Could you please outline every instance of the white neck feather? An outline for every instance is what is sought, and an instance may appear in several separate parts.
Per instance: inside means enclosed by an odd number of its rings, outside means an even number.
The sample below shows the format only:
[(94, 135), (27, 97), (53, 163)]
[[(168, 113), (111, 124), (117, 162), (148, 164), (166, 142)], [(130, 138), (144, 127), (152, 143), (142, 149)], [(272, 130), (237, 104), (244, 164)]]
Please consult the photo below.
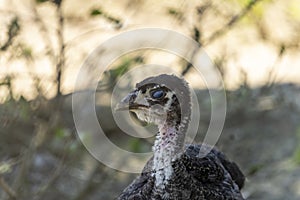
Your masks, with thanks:
[(170, 126), (164, 125), (159, 127), (159, 132), (157, 136), (156, 135), (156, 140), (153, 147), (154, 154), (154, 158), (153, 169), (156, 173), (152, 175), (154, 175), (156, 179), (156, 186), (159, 187), (164, 188), (164, 186), (168, 181), (171, 177), (173, 170), (171, 163), (178, 158), (181, 154), (183, 146), (181, 141), (185, 138), (181, 138), (182, 133), (180, 134), (175, 126)]

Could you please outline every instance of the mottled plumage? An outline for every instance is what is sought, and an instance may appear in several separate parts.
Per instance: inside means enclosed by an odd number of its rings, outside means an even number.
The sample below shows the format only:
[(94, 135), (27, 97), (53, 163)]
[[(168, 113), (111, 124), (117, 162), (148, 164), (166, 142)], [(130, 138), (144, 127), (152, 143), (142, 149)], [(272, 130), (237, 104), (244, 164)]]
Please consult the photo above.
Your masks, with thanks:
[(153, 149), (154, 155), (147, 163), (142, 172), (122, 193), (118, 198), (120, 200), (178, 200), (184, 199), (195, 200), (243, 200), (240, 190), (243, 186), (245, 177), (235, 163), (228, 160), (224, 154), (214, 148), (206, 155), (202, 155), (204, 151), (200, 151), (200, 147), (206, 149), (210, 147), (204, 144), (200, 145), (190, 144), (184, 146), (184, 137), (190, 120), (191, 110), (191, 99), (188, 85), (184, 80), (173, 75), (163, 75), (148, 78), (136, 85), (136, 89), (123, 99), (118, 109), (128, 109), (136, 114), (139, 119), (147, 122), (156, 124), (159, 129)]

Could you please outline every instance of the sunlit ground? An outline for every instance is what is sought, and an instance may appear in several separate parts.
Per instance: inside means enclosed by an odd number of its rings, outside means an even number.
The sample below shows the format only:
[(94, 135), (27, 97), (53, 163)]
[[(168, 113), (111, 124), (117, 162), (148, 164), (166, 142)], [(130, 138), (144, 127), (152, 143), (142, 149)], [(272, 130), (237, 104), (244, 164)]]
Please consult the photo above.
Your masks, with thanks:
[[(155, 3), (135, 1), (131, 3), (126, 1), (117, 3), (112, 1), (100, 5), (93, 1), (86, 1), (84, 4), (75, 0), (64, 1), (65, 22), (64, 37), (66, 45), (66, 66), (63, 70), (62, 92), (66, 94), (72, 92), (78, 71), (89, 53), (108, 39), (122, 32), (139, 28), (153, 27), (170, 29), (189, 36), (196, 21), (194, 12), (186, 12), (184, 16), (184, 22), (179, 22), (166, 12), (166, 8), (177, 8), (183, 10), (190, 10), (197, 6), (197, 1), (184, 2), (180, 1), (162, 1)], [(289, 43), (296, 35), (290, 24), (289, 18), (293, 17), (299, 20), (297, 9), (292, 6), (297, 5), (297, 0), (286, 1), (278, 1), (264, 7), (264, 16), (259, 16), (265, 24), (265, 28), (270, 36), (270, 41), (261, 39), (257, 30), (252, 23), (242, 20), (231, 30), (226, 33), (216, 41), (203, 47), (212, 60), (223, 56), (227, 57), (226, 73), (223, 80), (229, 90), (239, 86), (245, 75), (250, 86), (259, 86), (271, 81), (282, 83), (286, 82), (299, 84), (300, 66), (299, 52), (289, 48), (282, 57), (278, 58), (279, 48), (274, 44)], [(50, 33), (47, 38), (41, 33), (39, 25), (35, 20), (36, 16), (33, 12), (33, 2), (29, 0), (25, 1), (14, 1), (2, 0), (0, 4), (1, 8), (1, 28), (5, 29), (11, 18), (15, 15), (19, 16), (22, 25), (21, 36), (17, 39), (20, 44), (24, 45), (25, 50), (15, 46), (15, 54), (10, 52), (2, 53), (0, 74), (2, 78), (9, 74), (16, 77), (13, 81), (13, 89), (15, 98), (21, 95), (28, 99), (33, 99), (37, 95), (31, 73), (41, 78), (40, 86), (45, 96), (51, 99), (55, 94), (56, 87), (53, 81), (55, 74), (55, 69), (53, 65), (53, 61), (45, 56), (48, 46), (57, 51), (56, 25), (55, 10), (51, 3), (45, 3), (38, 6), (36, 11)], [(99, 17), (89, 17), (90, 9), (100, 7), (108, 11), (113, 15), (122, 19), (123, 23), (122, 28), (118, 29), (106, 20)], [(147, 59), (149, 63), (173, 67), (178, 65), (176, 56), (157, 53)], [(209, 34), (219, 26), (218, 20), (209, 15), (203, 25), (204, 29), (203, 37)], [(194, 86), (205, 87), (197, 75), (193, 78), (193, 73), (187, 76)], [(5, 87), (0, 91), (1, 99), (5, 99), (7, 93)], [(24, 56), (26, 47), (30, 54), (30, 58)], [(5, 32), (1, 32), (1, 38), (6, 38)], [(221, 7), (227, 4), (219, 2)], [(108, 69), (112, 66), (102, 66)], [(49, 45), (44, 41), (50, 40)]]

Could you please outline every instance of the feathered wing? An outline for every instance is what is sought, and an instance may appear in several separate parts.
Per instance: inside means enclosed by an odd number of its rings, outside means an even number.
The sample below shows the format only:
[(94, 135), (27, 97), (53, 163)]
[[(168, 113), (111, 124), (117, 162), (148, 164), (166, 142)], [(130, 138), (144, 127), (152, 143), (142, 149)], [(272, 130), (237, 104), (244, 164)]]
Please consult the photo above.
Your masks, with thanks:
[(147, 200), (149, 196), (149, 191), (151, 192), (153, 185), (152, 187), (152, 183), (149, 182), (152, 181), (148, 178), (151, 178), (144, 175), (141, 175), (135, 179), (122, 193), (118, 198), (120, 200)]
[(152, 171), (151, 173), (153, 162), (153, 156), (146, 164), (144, 168), (142, 173), (136, 178), (134, 180), (121, 194), (118, 198), (118, 200), (147, 200), (151, 199), (151, 194), (154, 184), (154, 179), (151, 175)]
[(221, 199), (244, 200), (239, 190), (243, 187), (245, 178), (243, 174), (239, 168), (235, 163), (230, 161), (223, 153), (214, 148), (210, 151), (207, 155), (203, 156), (200, 150), (202, 146), (204, 149), (210, 147), (204, 144), (200, 145), (186, 145), (186, 150), (182, 160), (183, 160), (185, 166), (188, 173), (196, 180), (196, 184), (198, 184), (204, 192), (205, 199)]
[[(214, 148), (205, 157), (201, 156), (200, 148), (202, 147), (207, 148), (207, 145), (190, 145), (186, 145), (186, 150), (181, 157), (173, 162), (174, 172), (173, 180), (170, 180), (168, 191), (174, 194), (183, 196), (186, 195), (191, 200), (195, 199), (208, 200), (222, 199), (235, 200), (243, 200), (240, 190), (243, 186), (245, 178), (243, 174), (235, 163), (230, 161), (223, 153)], [(120, 200), (139, 200), (160, 199), (160, 194), (157, 198), (157, 192), (155, 186), (155, 179), (152, 175), (153, 158), (151, 158), (144, 167), (143, 171), (122, 193), (118, 198)], [(167, 199), (177, 199), (172, 194)]]
[(245, 180), (245, 176), (244, 175), (236, 163), (229, 160), (222, 152), (218, 151), (215, 150), (215, 152), (218, 157), (225, 168), (230, 174), (232, 178), (233, 181), (238, 185), (239, 189), (242, 189), (244, 185)]

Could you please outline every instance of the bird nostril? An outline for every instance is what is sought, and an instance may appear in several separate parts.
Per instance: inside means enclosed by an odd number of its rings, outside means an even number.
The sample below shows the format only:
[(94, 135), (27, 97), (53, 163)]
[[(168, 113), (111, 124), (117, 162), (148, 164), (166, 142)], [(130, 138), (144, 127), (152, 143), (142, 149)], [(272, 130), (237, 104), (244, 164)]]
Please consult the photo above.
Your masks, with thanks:
[(136, 99), (137, 95), (136, 94), (132, 94), (130, 97), (129, 102), (132, 102)]

